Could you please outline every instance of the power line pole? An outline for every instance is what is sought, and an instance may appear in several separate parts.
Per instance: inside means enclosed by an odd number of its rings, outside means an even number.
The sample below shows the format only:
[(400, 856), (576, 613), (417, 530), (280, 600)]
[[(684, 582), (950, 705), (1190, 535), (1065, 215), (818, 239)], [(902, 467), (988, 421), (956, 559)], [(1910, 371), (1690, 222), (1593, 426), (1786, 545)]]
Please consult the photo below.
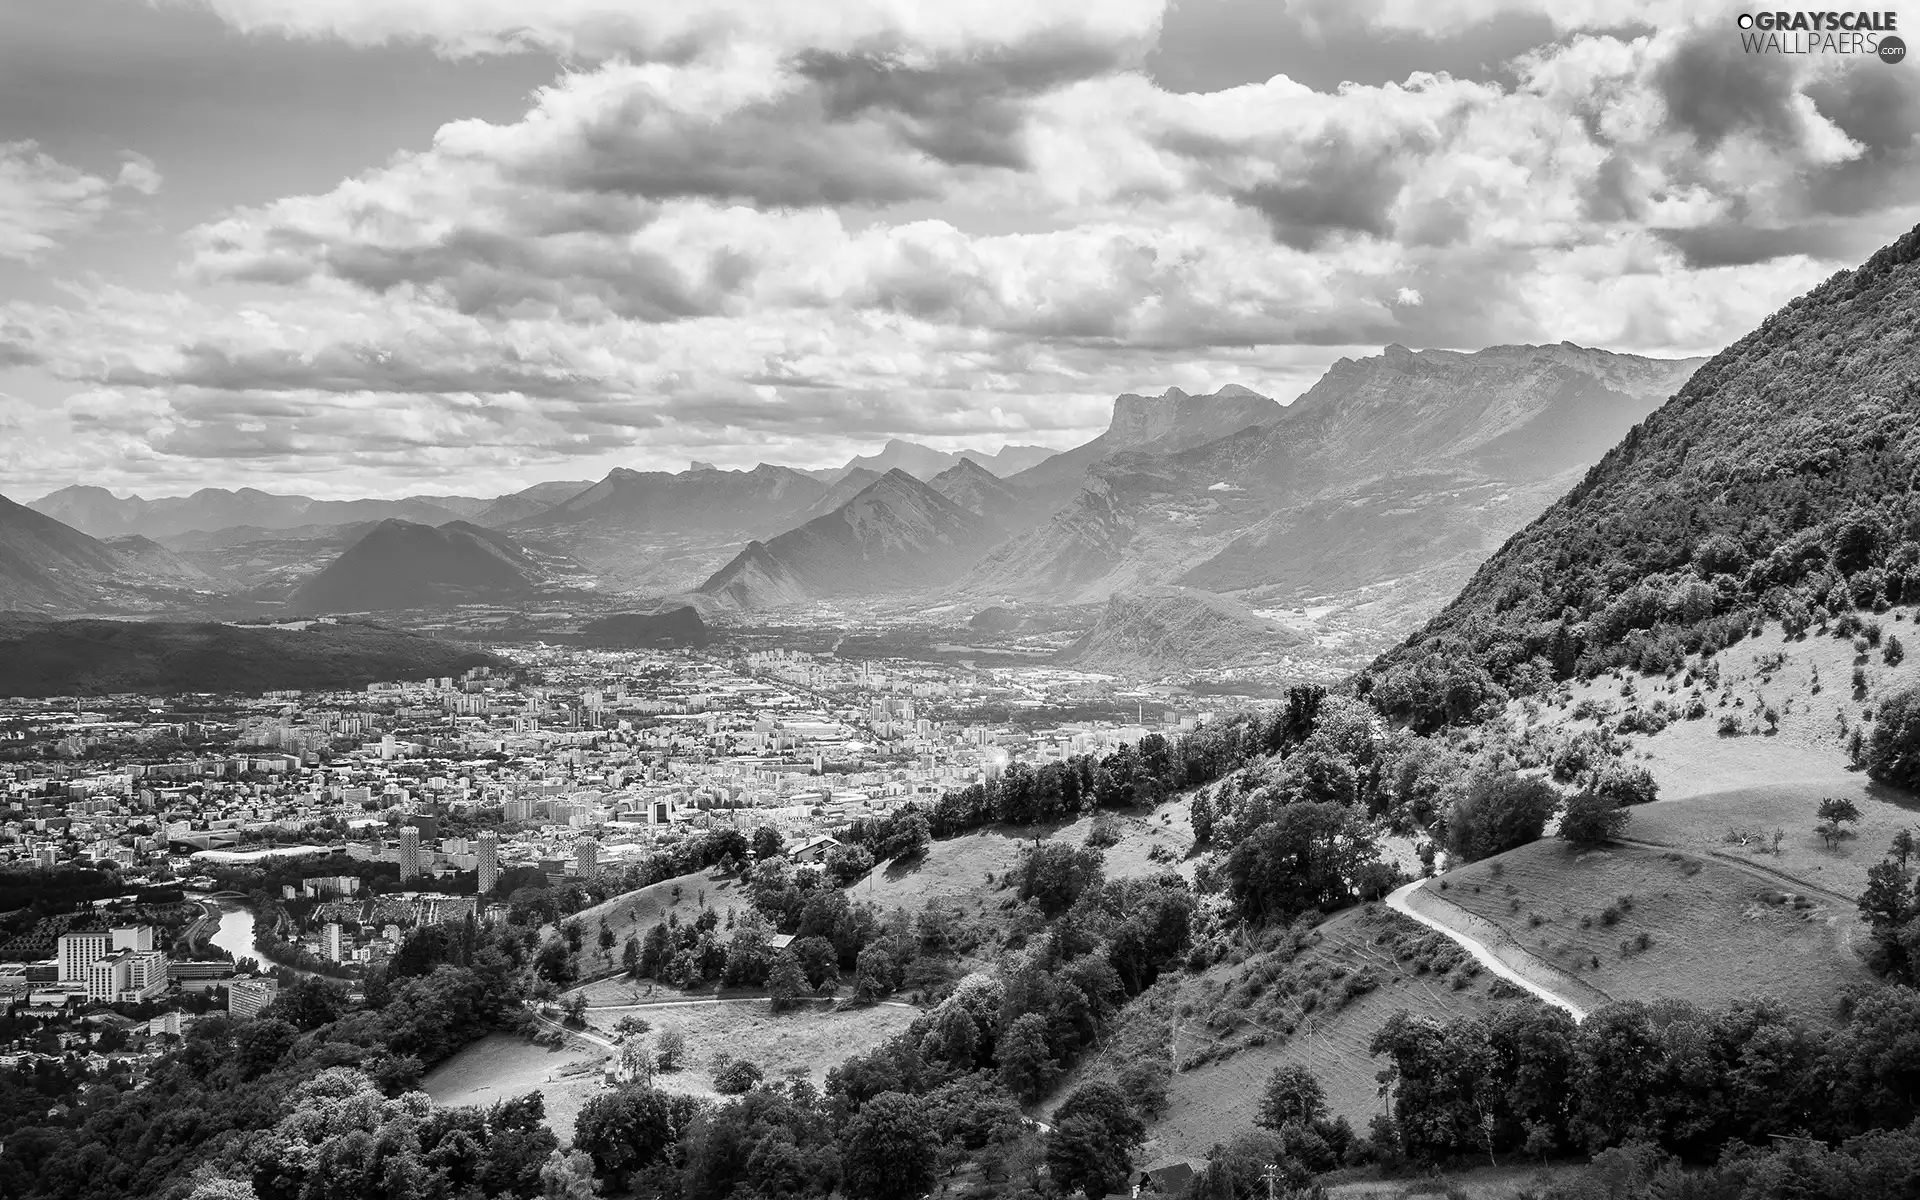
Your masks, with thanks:
[(1268, 1200), (1277, 1200), (1277, 1165), (1273, 1163), (1265, 1163), (1262, 1175), (1268, 1186)]

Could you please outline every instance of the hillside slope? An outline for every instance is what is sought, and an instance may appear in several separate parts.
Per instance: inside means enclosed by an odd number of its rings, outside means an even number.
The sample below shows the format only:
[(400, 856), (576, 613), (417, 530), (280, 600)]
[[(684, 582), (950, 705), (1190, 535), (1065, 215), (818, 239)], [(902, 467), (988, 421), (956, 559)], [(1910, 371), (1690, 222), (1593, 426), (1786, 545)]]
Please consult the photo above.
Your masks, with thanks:
[(1162, 588), (1113, 595), (1093, 628), (1059, 656), (1059, 662), (1087, 669), (1133, 676), (1148, 676), (1249, 667), (1270, 661), (1302, 646), (1310, 640), (1226, 598), (1190, 589)]
[(1920, 596), (1920, 550), (1910, 486), (1920, 453), (1920, 339), (1920, 229), (1791, 303), (1697, 371), (1673, 399), (1628, 433), (1572, 490), (1501, 548), (1427, 627), (1375, 664), (1387, 707), (1432, 721), (1442, 719), (1431, 697), (1451, 679), (1486, 692), (1487, 677), (1525, 692), (1551, 676), (1586, 674), (1613, 663), (1663, 669), (1706, 640), (1721, 642), (1757, 610), (1799, 625), (1818, 614)]
[(223, 586), (224, 580), (185, 562), (158, 544), (141, 537), (105, 542), (0, 495), (0, 609), (58, 612), (149, 608), (156, 602), (188, 600), (194, 590), (214, 590)]
[(0, 615), (0, 696), (93, 695), (117, 693), (244, 692), (290, 689), (356, 689), (372, 682), (456, 675), (474, 666), (506, 667), (500, 659), (465, 646), (377, 626), (321, 623), (303, 630), (204, 624), (91, 620), (52, 621)]

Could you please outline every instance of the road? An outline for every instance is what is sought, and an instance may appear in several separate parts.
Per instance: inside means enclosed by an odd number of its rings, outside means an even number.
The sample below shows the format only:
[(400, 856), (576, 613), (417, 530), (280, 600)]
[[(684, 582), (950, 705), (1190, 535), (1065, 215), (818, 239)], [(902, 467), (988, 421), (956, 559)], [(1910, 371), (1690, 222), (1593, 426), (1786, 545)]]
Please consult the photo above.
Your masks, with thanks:
[(1389, 907), (1453, 941), (1471, 954), (1483, 967), (1502, 979), (1567, 1012), (1577, 1021), (1583, 1021), (1588, 1014), (1583, 1006), (1524, 977), (1501, 961), (1490, 948), (1473, 938), (1457, 931), (1411, 908), (1407, 898), (1428, 881), (1421, 879), (1398, 888), (1385, 899)]

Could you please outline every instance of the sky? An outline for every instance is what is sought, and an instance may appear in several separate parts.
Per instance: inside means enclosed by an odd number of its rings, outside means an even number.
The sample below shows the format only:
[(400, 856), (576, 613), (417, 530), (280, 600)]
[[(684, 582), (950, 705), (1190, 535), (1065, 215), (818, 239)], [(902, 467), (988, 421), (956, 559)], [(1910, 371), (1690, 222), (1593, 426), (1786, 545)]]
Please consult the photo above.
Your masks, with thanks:
[(1078, 444), (1103, 429), (1115, 394), (1240, 385), (1289, 401), (1343, 355), (1561, 340), (1662, 357), (1716, 352), (1799, 293), (1920, 223), (1920, 67), (1859, 54), (1747, 54), (1730, 4), (1605, 0), (534, 0), (68, 0), (12, 6), (0, 42), (0, 492), (21, 501), (79, 482), (152, 497), (240, 485), (326, 497), (505, 493), (544, 479), (596, 479), (611, 468), (838, 464), (895, 436), (943, 448)]

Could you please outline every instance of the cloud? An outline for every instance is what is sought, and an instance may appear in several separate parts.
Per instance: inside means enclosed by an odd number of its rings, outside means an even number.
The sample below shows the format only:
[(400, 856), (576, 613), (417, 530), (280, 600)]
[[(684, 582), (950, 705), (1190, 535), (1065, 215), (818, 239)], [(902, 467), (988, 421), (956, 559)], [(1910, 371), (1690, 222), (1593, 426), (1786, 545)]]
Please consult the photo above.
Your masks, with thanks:
[(1078, 38), (1132, 48), (1142, 55), (1157, 32), (1166, 0), (1109, 0), (1093, 5), (1074, 0), (976, 0), (958, 4), (935, 0), (708, 0), (696, 4), (671, 0), (307, 0), (167, 0), (172, 3), (209, 10), (241, 32), (337, 39), (360, 47), (399, 42), (422, 43), (455, 57), (539, 50), (591, 59), (616, 57), (684, 61), (712, 50), (750, 42), (787, 51), (811, 50), (846, 54), (901, 46), (937, 54), (965, 53), (984, 47), (1011, 45), (1070, 31)]
[(130, 192), (151, 197), (161, 186), (161, 176), (148, 158), (129, 153), (114, 180), (107, 180), (61, 162), (42, 151), (35, 141), (0, 142), (0, 257), (34, 263), (66, 238), (96, 227), (117, 201), (116, 192)]
[[(1098, 430), (1114, 393), (1235, 381), (1286, 397), (1334, 358), (1389, 342), (1460, 347), (1562, 339), (1654, 354), (1693, 354), (1721, 347), (1799, 291), (1912, 224), (1918, 75), (1870, 63), (1746, 61), (1729, 22), (1710, 12), (1656, 22), (1600, 0), (1555, 9), (1553, 39), (1483, 79), (1419, 72), (1396, 82), (1319, 91), (1282, 76), (1203, 95), (1169, 91), (1138, 67), (1159, 6), (839, 4), (761, 5), (353, 3), (206, 0), (238, 28), (354, 42), (423, 41), (450, 55), (538, 48), (585, 56), (510, 121), (452, 121), (421, 149), (318, 192), (233, 210), (189, 233), (185, 291), (163, 295), (80, 285), (69, 303), (0, 309), (0, 355), (66, 382), (74, 449), (46, 459), (0, 456), (0, 469), (153, 479), (303, 479), (318, 492), (451, 472), (511, 484), (538, 470), (590, 475), (612, 465), (840, 461), (886, 437), (1068, 444)], [(1408, 34), (1546, 9), (1546, 5), (1441, 2), (1291, 6), (1296, 13)], [(131, 159), (110, 191), (138, 194), (149, 176)]]

